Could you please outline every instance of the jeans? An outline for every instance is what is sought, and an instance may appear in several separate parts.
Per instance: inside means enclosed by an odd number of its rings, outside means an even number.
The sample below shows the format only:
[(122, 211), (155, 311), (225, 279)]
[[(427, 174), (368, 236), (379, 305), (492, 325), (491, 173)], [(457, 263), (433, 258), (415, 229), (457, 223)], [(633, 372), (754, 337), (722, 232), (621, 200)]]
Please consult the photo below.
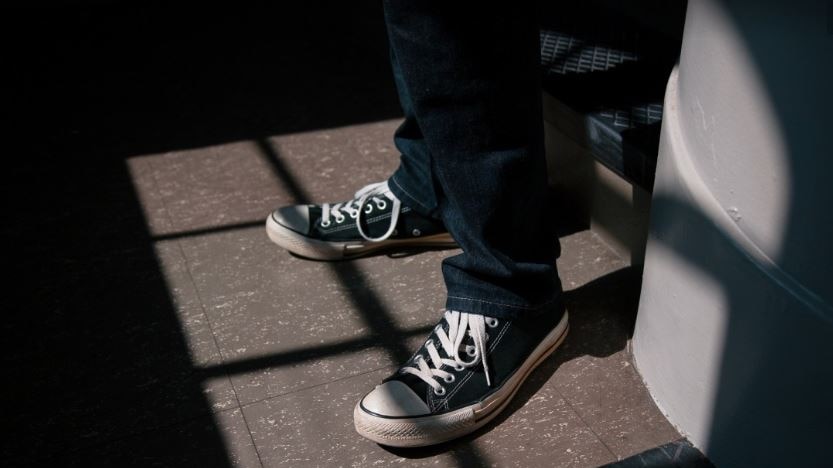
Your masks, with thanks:
[(393, 138), (402, 158), (399, 167), (389, 180), (390, 189), (401, 201), (420, 214), (441, 219), (464, 253), (445, 259), (442, 268), (448, 294), (446, 308), (508, 319), (515, 319), (561, 308), (562, 290), (555, 263), (560, 251), (548, 202), (547, 174), (544, 148), (539, 61), (539, 31), (534, 2), (493, 2), (458, 0), (385, 0), (385, 15), (390, 44), (392, 66), (405, 119)]

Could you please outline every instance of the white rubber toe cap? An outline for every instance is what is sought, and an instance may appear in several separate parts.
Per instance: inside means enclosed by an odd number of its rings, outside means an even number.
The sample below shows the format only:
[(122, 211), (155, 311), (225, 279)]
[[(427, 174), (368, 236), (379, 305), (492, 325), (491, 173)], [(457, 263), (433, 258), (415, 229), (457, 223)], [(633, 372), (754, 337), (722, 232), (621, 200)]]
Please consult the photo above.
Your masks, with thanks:
[(378, 386), (361, 400), (361, 405), (365, 410), (381, 416), (392, 417), (409, 417), (425, 415), (431, 413), (426, 404), (407, 386), (403, 383), (398, 381), (393, 380), (384, 383)]

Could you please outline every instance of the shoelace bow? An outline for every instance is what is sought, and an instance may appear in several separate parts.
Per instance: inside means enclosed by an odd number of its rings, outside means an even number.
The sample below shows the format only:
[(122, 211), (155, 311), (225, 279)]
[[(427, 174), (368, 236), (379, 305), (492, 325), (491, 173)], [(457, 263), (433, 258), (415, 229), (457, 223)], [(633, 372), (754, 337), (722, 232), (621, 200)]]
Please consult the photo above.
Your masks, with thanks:
[[(401, 202), (390, 190), (387, 181), (367, 185), (356, 192), (352, 200), (331, 205), (326, 203), (322, 205), (322, 218), (321, 223), (323, 227), (330, 226), (332, 216), (338, 224), (345, 220), (345, 213), (354, 219), (359, 233), (366, 241), (377, 242), (385, 240), (391, 236), (395, 230), (400, 212)], [(372, 213), (373, 205), (368, 204), (369, 200), (373, 202), (377, 209), (381, 210), (386, 208), (388, 202), (392, 202), (390, 225), (384, 234), (375, 238), (369, 237), (362, 228), (362, 215)]]
[[(447, 357), (443, 358), (432, 340), (428, 341), (425, 346), (430, 358), (430, 365), (423, 355), (418, 355), (416, 361), (417, 367), (410, 366), (401, 368), (401, 372), (415, 375), (431, 386), (436, 394), (441, 395), (445, 394), (445, 389), (436, 379), (441, 379), (448, 384), (455, 380), (455, 375), (440, 368), (444, 365), (450, 366), (458, 372), (481, 363), (486, 377), (487, 385), (491, 386), (490, 374), (488, 364), (485, 358), (487, 335), (485, 330), (487, 322), (490, 328), (497, 326), (497, 319), (469, 313), (454, 311), (445, 311), (444, 319), (448, 324), (448, 333), (439, 324), (435, 331), (441, 347)], [(467, 361), (461, 358), (459, 354), (463, 341), (467, 335), (472, 337), (474, 344), (465, 346), (465, 353), (473, 359)]]

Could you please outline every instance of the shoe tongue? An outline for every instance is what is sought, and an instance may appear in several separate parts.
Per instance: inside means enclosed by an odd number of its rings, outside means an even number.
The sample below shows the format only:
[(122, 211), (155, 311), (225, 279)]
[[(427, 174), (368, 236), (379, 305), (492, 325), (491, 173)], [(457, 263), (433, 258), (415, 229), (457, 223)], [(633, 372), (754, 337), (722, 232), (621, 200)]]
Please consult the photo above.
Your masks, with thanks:
[[(368, 202), (375, 197), (378, 198), (385, 198), (390, 201), (398, 200), (396, 196), (389, 190), (385, 189), (380, 189), (373, 192), (368, 196)], [(352, 200), (352, 204), (353, 203), (357, 204), (360, 198), (361, 197), (357, 197)]]
[[(370, 195), (364, 204), (371, 203), (373, 198), (384, 198), (391, 202), (398, 199), (392, 194), (389, 190), (381, 192), (375, 192)], [(358, 208), (359, 201), (361, 197), (356, 197), (351, 200), (343, 202), (343, 205), (348, 206), (348, 205), (354, 208)]]
[[(379, 185), (372, 190), (369, 194), (370, 197), (384, 197), (391, 201), (398, 201), (398, 199), (391, 191), (387, 182)], [(360, 198), (360, 193), (357, 191), (355, 199)]]
[(383, 195), (388, 199), (392, 201), (398, 201), (398, 199), (390, 190), (386, 190), (381, 194)]

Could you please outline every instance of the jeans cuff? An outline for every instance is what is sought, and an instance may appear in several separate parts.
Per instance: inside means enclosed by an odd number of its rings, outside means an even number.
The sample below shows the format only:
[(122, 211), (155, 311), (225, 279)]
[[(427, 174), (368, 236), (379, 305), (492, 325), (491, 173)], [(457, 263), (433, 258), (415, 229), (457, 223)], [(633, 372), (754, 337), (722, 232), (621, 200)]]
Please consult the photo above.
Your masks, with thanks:
[(399, 171), (397, 170), (388, 180), (388, 186), (391, 191), (402, 203), (421, 215), (432, 218), (440, 219), (436, 210), (431, 210), (428, 208), (409, 192), (401, 182), (397, 175)]
[(549, 300), (533, 306), (526, 306), (501, 303), (466, 297), (448, 295), (446, 302), (446, 309), (470, 313), (511, 320), (533, 317), (541, 313), (553, 310), (564, 310), (562, 294), (559, 294)]

